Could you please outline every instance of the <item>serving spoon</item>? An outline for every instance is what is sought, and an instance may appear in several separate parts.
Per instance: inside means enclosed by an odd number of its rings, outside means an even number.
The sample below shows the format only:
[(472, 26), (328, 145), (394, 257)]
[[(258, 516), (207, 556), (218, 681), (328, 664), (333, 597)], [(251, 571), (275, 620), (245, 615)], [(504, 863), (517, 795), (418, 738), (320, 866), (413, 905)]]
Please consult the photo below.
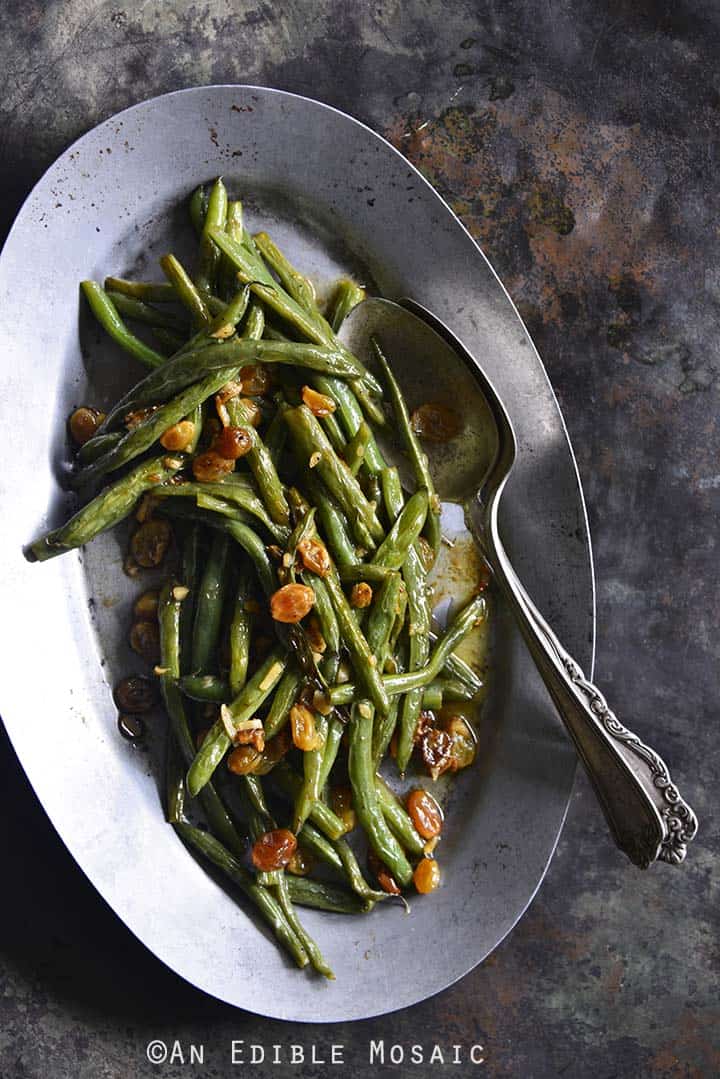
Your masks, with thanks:
[(508, 412), (480, 364), (443, 322), (414, 301), (371, 298), (356, 306), (343, 325), (340, 337), (358, 357), (371, 359), (374, 338), (392, 363), (412, 359), (432, 371), (453, 401), (463, 425), (463, 440), (451, 440), (440, 449), (434, 445), (432, 465), (442, 497), (463, 505), (467, 528), (476, 542), (512, 612), (543, 681), (584, 764), (617, 845), (637, 866), (645, 868), (657, 860), (680, 865), (697, 830), (696, 815), (680, 794), (660, 756), (620, 723), (595, 685), (588, 680), (533, 603), (512, 566), (499, 535), (498, 512), (501, 496), (517, 457), (517, 442)]

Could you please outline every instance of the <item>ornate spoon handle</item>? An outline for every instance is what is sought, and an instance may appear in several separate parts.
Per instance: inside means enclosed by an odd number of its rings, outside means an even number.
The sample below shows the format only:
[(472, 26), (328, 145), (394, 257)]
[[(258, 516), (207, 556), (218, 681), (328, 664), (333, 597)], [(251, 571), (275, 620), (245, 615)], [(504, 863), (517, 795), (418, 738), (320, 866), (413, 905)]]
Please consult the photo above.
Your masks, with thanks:
[[(476, 527), (472, 530), (513, 610), (529, 650), (583, 762), (617, 844), (636, 865), (646, 869), (655, 859), (679, 865), (686, 857), (687, 845), (697, 833), (697, 819), (692, 809), (681, 796), (660, 756), (620, 723), (597, 688), (586, 679), (580, 667), (563, 647), (529, 597), (511, 565), (497, 533), (497, 501), (488, 508), (484, 529), (479, 535)], [(467, 514), (468, 524), (472, 526), (471, 514)]]

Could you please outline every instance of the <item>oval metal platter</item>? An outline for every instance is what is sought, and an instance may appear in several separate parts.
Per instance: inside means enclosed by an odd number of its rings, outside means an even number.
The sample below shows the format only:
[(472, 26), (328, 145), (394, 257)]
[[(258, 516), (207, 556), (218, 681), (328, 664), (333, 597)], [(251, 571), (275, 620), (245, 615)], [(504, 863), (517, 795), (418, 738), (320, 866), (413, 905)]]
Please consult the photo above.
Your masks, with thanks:
[(219, 999), (263, 1015), (298, 1021), (341, 1021), (382, 1014), (427, 998), (463, 976), (493, 950), (523, 914), (542, 880), (563, 823), (576, 760), (518, 635), (498, 609), (492, 690), (484, 712), (481, 757), (456, 783), (442, 852), (443, 886), (433, 897), (413, 902), (411, 916), (388, 904), (361, 918), (302, 912), (337, 975), (334, 983), (294, 969), (260, 926), (185, 850), (163, 818), (152, 752), (135, 749), (119, 737), (110, 688), (118, 677), (138, 667), (125, 643), (132, 595), (139, 591), (120, 572), (125, 537), (113, 534), (76, 553), (36, 566), (23, 560), (22, 546), (67, 515), (73, 501), (61, 487), (67, 454), (65, 420), (74, 404), (109, 401), (142, 374), (93, 324), (79, 303), (78, 280), (113, 272), (157, 277), (156, 260), (165, 250), (190, 251), (184, 204), (192, 187), (221, 173), (234, 194), (243, 198), (251, 228), (265, 227), (322, 289), (343, 272), (353, 272), (387, 298), (411, 297), (446, 321), (481, 362), (512, 413), (520, 456), (504, 500), (501, 522), (508, 548), (526, 585), (574, 655), (592, 671), (595, 593), (583, 497), (563, 421), (544, 368), (509, 297), (477, 245), (431, 186), (392, 146), (361, 123), (319, 102), (262, 87), (216, 86), (176, 92), (129, 108), (86, 134), (62, 155), (31, 192), (15, 223), (0, 259), (0, 331), (3, 387), (0, 425), (6, 434), (0, 475), (2, 596), (14, 630), (4, 641), (0, 707), (9, 735), (36, 794), (75, 860), (122, 921), (156, 956), (186, 980)]

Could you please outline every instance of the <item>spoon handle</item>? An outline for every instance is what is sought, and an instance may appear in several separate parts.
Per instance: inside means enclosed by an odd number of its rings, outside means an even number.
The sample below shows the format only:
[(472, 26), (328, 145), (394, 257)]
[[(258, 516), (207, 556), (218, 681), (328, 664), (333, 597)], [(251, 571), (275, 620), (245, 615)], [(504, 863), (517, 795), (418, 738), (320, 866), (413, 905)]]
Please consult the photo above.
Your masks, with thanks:
[(683, 800), (662, 758), (621, 723), (608, 706), (604, 697), (562, 645), (533, 603), (516, 574), (501, 543), (497, 530), (496, 505), (490, 509), (482, 535), (473, 530), (501, 588), (513, 610), (523, 637), (584, 765), (617, 844), (637, 866), (647, 868), (655, 859), (679, 865), (685, 858), (688, 844), (697, 833), (697, 819), (691, 807)]

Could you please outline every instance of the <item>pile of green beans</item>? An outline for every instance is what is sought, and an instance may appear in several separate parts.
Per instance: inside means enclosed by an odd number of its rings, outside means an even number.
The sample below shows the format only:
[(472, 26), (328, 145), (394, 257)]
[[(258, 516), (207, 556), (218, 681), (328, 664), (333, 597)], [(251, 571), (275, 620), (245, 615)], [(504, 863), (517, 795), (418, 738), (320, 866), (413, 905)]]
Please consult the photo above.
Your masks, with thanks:
[[(432, 627), (428, 572), (441, 546), (439, 499), (407, 406), (378, 342), (376, 371), (369, 370), (336, 337), (344, 319), (365, 296), (364, 288), (345, 278), (322, 306), (313, 284), (263, 232), (250, 236), (241, 208), (220, 179), (192, 193), (188, 212), (198, 243), (196, 266), (187, 267), (171, 252), (159, 259), (164, 283), (135, 281), (116, 276), (80, 284), (84, 303), (119, 348), (147, 370), (105, 414), (81, 408), (90, 427), (79, 439), (70, 486), (88, 495), (74, 516), (28, 545), (26, 558), (39, 562), (78, 548), (126, 519), (136, 520), (130, 546), (145, 567), (163, 561), (171, 532), (166, 580), (156, 596), (157, 652), (152, 666), (167, 716), (166, 817), (190, 851), (214, 866), (257, 912), (295, 962), (331, 979), (333, 972), (295, 913), (295, 904), (346, 915), (367, 913), (389, 894), (420, 885), (417, 873), (437, 841), (378, 773), (390, 747), (401, 775), (426, 753), (421, 741), (429, 725), (451, 771), (463, 766), (441, 710), (473, 701), (483, 688), (482, 678), (454, 651), (488, 616), (487, 598), (478, 591), (443, 631)], [(403, 490), (398, 470), (385, 460), (378, 432), (392, 426), (413, 476), (412, 490)], [(376, 862), (373, 880), (345, 835), (354, 829)], [(284, 842), (267, 862), (261, 856), (280, 835)]]

